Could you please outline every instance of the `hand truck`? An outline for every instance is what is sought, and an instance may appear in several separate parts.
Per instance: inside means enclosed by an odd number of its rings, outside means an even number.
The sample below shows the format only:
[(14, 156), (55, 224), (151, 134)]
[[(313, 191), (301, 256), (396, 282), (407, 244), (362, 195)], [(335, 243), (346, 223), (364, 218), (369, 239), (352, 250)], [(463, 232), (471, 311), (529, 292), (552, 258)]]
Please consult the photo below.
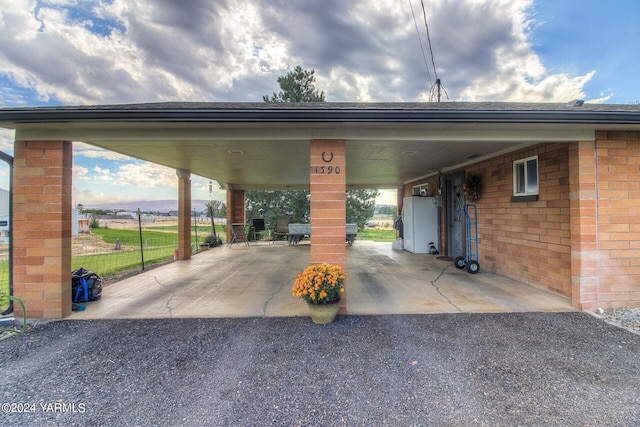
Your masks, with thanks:
[(467, 248), (465, 257), (460, 256), (455, 259), (454, 264), (458, 269), (462, 269), (466, 267), (467, 272), (471, 274), (475, 274), (481, 269), (478, 260), (478, 243), (477, 220), (477, 212), (476, 205), (472, 205), (464, 204), (464, 212), (466, 220), (466, 242)]

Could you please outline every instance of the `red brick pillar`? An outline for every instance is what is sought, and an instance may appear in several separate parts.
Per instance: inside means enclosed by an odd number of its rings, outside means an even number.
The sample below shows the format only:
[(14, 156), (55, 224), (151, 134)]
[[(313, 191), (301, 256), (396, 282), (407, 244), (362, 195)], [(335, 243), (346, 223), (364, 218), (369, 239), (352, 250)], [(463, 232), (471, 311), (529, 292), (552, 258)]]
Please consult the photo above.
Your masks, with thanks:
[(230, 242), (232, 237), (231, 232), (231, 224), (236, 223), (246, 223), (246, 209), (245, 190), (237, 190), (227, 189), (227, 223), (226, 236), (227, 242)]
[(569, 151), (570, 218), (571, 240), (571, 289), (572, 305), (582, 310), (593, 310), (597, 308), (598, 304), (599, 281), (598, 276), (597, 219), (596, 163), (595, 142), (590, 141), (571, 143)]
[(597, 233), (599, 278), (598, 295), (598, 306), (602, 308), (640, 307), (640, 272), (639, 266), (640, 242), (640, 160), (640, 131), (597, 131), (596, 136), (597, 206), (598, 222)]
[[(310, 262), (314, 264), (324, 262), (339, 265), (346, 271), (346, 193), (345, 140), (311, 140), (310, 170), (310, 182), (311, 248)], [(346, 292), (342, 295), (341, 312), (346, 312)]]
[[(28, 318), (63, 318), (71, 314), (72, 304), (71, 289), (72, 171), (72, 143), (67, 141), (16, 141), (14, 147), (13, 214), (12, 220), (13, 246), (13, 277), (14, 295), (25, 301)], [(21, 315), (20, 305), (15, 304), (16, 315)]]
[(178, 177), (178, 252), (177, 260), (183, 260), (191, 259), (191, 186), (191, 175), (189, 171), (178, 169), (176, 173)]

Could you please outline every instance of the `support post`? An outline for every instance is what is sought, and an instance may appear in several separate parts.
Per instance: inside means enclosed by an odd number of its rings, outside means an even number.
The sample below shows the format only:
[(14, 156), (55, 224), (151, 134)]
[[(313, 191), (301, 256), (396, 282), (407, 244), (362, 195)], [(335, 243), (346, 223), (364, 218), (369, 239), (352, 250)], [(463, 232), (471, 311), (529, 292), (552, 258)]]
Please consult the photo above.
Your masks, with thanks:
[[(24, 301), (29, 318), (63, 318), (71, 314), (72, 305), (71, 284), (72, 184), (72, 144), (68, 141), (16, 141), (14, 145), (14, 155), (13, 210), (11, 230), (13, 237), (13, 271), (14, 295)], [(17, 316), (23, 315), (18, 305), (15, 309)]]
[(179, 180), (178, 185), (178, 249), (177, 260), (186, 260), (191, 258), (191, 183), (190, 178), (191, 174), (189, 171), (178, 169), (176, 173)]
[[(310, 169), (311, 247), (311, 257), (310, 262), (313, 264), (325, 262), (341, 266), (346, 271), (346, 173), (345, 140), (311, 140)], [(345, 292), (342, 296), (340, 309), (341, 313), (346, 313), (346, 280), (345, 283)]]

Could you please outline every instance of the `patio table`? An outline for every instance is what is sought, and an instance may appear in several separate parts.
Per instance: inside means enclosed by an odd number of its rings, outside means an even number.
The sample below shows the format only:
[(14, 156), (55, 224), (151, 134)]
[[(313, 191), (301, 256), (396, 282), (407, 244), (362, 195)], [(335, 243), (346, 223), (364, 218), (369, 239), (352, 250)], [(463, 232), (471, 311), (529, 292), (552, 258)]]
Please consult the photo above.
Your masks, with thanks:
[[(311, 228), (310, 224), (300, 223), (289, 224), (289, 229), (288, 238), (289, 246), (296, 245), (304, 236), (311, 237)], [(346, 224), (346, 241), (349, 246), (352, 245), (357, 235), (357, 224)]]

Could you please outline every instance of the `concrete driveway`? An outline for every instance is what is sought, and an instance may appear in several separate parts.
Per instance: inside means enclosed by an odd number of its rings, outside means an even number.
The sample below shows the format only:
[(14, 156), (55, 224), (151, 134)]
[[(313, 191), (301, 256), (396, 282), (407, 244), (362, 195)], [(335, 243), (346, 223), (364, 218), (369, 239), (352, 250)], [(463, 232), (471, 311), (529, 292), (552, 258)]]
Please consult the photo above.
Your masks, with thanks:
[[(177, 318), (193, 317), (261, 317), (304, 316), (308, 314), (304, 303), (290, 294), (297, 274), (309, 264), (309, 243), (302, 243), (296, 246), (289, 246), (285, 243), (270, 244), (263, 242), (252, 246), (237, 245), (214, 248), (193, 256), (191, 260), (174, 262), (106, 286), (100, 301), (88, 303), (85, 311), (72, 313), (71, 319)], [(357, 240), (353, 246), (347, 247), (346, 309), (348, 314), (361, 315), (396, 314), (532, 312), (575, 311), (567, 297), (481, 270), (477, 275), (471, 275), (454, 267), (453, 263), (428, 254), (416, 254), (391, 249), (391, 244)]]

